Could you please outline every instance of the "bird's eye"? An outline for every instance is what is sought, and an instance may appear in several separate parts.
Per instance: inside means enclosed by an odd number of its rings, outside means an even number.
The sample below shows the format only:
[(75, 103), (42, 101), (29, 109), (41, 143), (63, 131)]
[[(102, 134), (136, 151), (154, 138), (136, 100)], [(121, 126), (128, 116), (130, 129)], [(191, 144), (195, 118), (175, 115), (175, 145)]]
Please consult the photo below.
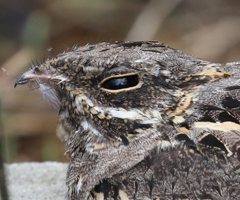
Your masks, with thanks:
[(100, 85), (100, 88), (107, 91), (112, 92), (116, 92), (126, 90), (130, 90), (135, 88), (139, 86), (140, 84), (139, 76), (136, 74), (126, 74), (128, 75), (124, 75), (109, 77), (103, 80)]

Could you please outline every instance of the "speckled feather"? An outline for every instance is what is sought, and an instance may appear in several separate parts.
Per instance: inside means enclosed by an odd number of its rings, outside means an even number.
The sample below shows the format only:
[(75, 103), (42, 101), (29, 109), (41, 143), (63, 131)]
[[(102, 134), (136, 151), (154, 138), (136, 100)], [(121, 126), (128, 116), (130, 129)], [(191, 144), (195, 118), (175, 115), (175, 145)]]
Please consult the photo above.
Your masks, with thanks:
[(47, 60), (39, 66), (32, 66), (29, 71), (20, 76), (14, 86), (31, 82), (38, 84), (43, 96), (49, 99), (59, 106), (59, 122), (57, 126), (57, 135), (66, 145), (66, 154), (70, 161), (66, 181), (68, 188), (67, 199), (115, 199), (119, 200), (136, 199), (165, 199), (240, 199), (240, 127), (239, 123), (240, 115), (240, 62), (221, 64), (208, 62), (183, 53), (156, 41), (146, 41), (144, 42), (123, 42), (103, 43), (78, 47)]

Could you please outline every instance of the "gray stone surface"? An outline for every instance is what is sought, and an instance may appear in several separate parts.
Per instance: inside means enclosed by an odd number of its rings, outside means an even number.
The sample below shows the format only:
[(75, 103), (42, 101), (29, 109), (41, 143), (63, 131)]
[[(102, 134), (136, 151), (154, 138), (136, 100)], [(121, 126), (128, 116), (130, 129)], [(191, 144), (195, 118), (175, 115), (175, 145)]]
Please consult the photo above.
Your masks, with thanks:
[(65, 199), (65, 196), (67, 189), (65, 182), (66, 173), (68, 164), (66, 163), (50, 162), (46, 162), (40, 163), (33, 162), (29, 163), (21, 163), (5, 164), (5, 170), (7, 178), (8, 189), (10, 198), (10, 200), (61, 200)]

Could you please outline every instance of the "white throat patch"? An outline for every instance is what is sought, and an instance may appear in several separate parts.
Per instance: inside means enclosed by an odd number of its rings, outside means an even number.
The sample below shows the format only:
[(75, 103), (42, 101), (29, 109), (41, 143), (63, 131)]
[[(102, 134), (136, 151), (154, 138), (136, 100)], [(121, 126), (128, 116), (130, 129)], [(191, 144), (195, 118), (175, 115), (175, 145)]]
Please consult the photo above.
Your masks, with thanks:
[(60, 104), (60, 102), (57, 96), (55, 89), (49, 85), (41, 83), (39, 85), (39, 90), (42, 95), (43, 99), (45, 99), (49, 102), (56, 108), (58, 108)]

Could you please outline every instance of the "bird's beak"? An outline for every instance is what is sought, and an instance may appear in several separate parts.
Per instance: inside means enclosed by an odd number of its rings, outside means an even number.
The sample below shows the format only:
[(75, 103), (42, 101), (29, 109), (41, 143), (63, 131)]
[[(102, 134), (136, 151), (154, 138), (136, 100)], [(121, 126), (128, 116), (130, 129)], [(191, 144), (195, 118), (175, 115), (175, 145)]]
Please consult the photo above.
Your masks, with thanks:
[(56, 69), (48, 67), (49, 68), (44, 67), (32, 66), (32, 68), (21, 75), (20, 75), (15, 83), (14, 88), (18, 85), (23, 85), (31, 81), (33, 81), (31, 82), (38, 81), (40, 84), (43, 80), (43, 82), (47, 80), (50, 81), (56, 81), (59, 83), (69, 80), (66, 77), (59, 75), (58, 76), (54, 73), (56, 73)]
[(34, 69), (30, 69), (30, 70), (26, 72), (19, 76), (16, 82), (15, 83), (14, 88), (18, 85), (23, 85), (27, 83), (31, 80), (35, 80), (36, 78), (36, 74), (34, 73)]

